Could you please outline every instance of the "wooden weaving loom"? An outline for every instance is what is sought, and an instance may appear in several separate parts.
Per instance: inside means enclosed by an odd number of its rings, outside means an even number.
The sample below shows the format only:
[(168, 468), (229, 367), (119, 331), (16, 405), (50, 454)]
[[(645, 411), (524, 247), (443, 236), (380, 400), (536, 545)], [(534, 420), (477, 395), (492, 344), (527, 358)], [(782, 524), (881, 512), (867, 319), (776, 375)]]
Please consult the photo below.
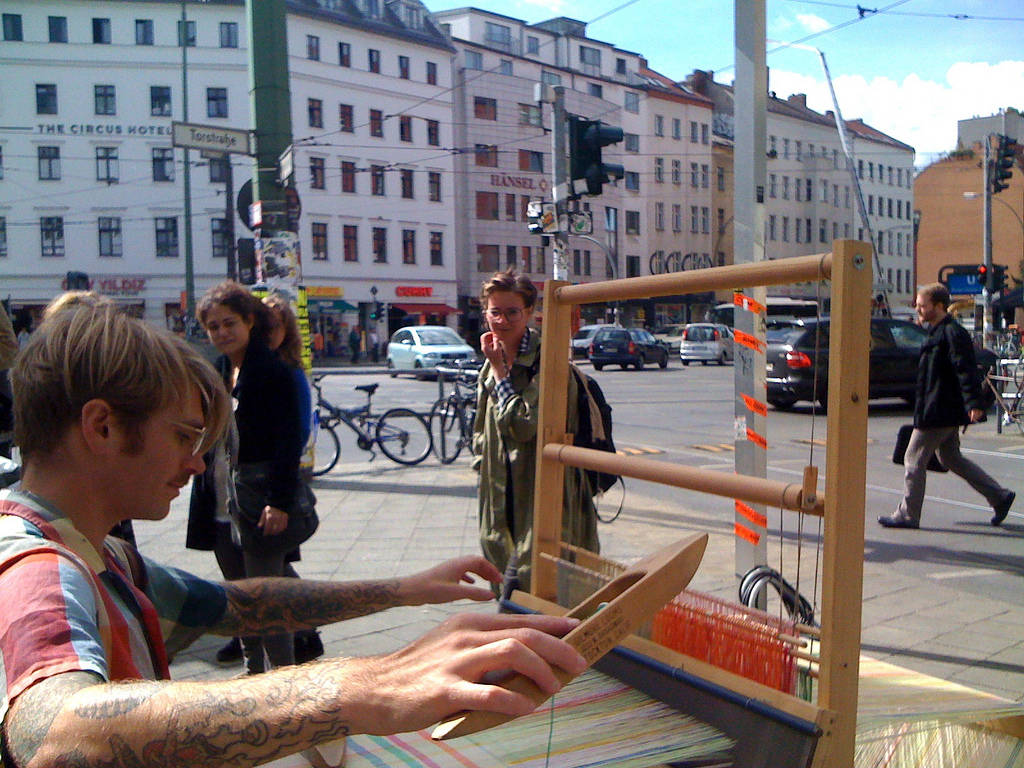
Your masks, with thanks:
[[(899, 761), (897, 748), (878, 735), (886, 726), (862, 733), (858, 744), (858, 714), (865, 505), (870, 302), (872, 281), (870, 244), (845, 240), (834, 242), (832, 253), (678, 273), (576, 285), (552, 281), (547, 282), (542, 336), (532, 594), (515, 593), (512, 600), (530, 610), (562, 611), (555, 602), (563, 499), (563, 473), (567, 467), (596, 470), (823, 517), (823, 540), (817, 699), (810, 702), (634, 637), (595, 666), (602, 671), (717, 728), (737, 742), (732, 754), (736, 766), (811, 766), (815, 768), (849, 768), (854, 765), (940, 765), (935, 761), (912, 762), (924, 748)], [(578, 304), (831, 279), (831, 312), (825, 494), (817, 493), (816, 473), (806, 473), (803, 486), (574, 447), (564, 431), (572, 312)], [(989, 713), (965, 719), (1019, 738), (1024, 734), (1020, 706), (962, 688), (954, 693), (975, 696), (974, 708)], [(873, 675), (867, 689), (878, 691), (878, 681), (896, 668), (867, 660)], [(919, 684), (899, 689), (919, 692), (923, 702), (930, 688), (924, 676), (908, 673)], [(1012, 756), (1001, 762), (980, 760), (977, 765), (1024, 765)], [(888, 725), (901, 739), (900, 715), (891, 713)], [(1008, 753), (1024, 753), (1019, 742), (1007, 746)], [(954, 757), (949, 767), (975, 763)]]

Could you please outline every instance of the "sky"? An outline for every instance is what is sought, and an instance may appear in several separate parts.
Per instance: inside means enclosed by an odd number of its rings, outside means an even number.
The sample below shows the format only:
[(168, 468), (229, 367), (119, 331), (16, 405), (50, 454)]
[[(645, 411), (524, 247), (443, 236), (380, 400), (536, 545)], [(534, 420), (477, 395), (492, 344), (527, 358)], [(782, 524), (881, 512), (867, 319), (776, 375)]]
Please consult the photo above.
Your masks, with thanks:
[[(833, 107), (819, 56), (807, 46), (824, 52), (841, 112), (845, 120), (859, 119), (916, 149), (916, 165), (920, 168), (956, 147), (958, 119), (992, 115), (1009, 106), (1024, 111), (1024, 0), (860, 0), (861, 14), (856, 2), (813, 0), (766, 0), (766, 30), (770, 89), (783, 99), (794, 93), (806, 93), (809, 107), (823, 113)], [(695, 69), (713, 70), (717, 81), (732, 83), (734, 58), (734, 12), (731, 0), (483, 0), (449, 3), (439, 0), (425, 0), (432, 11), (469, 5), (533, 23), (563, 15), (588, 23), (587, 36), (645, 56), (651, 68), (679, 81)], [(800, 41), (803, 50), (781, 45)]]

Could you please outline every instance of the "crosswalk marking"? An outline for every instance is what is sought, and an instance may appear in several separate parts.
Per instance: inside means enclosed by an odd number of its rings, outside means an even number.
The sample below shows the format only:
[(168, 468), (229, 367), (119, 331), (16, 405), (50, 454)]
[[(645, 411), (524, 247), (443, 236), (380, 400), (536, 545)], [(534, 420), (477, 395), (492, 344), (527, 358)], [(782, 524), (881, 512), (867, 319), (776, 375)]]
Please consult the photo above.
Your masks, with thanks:
[(700, 444), (694, 445), (691, 447), (701, 450), (718, 453), (719, 452), (732, 452), (736, 449), (733, 443), (720, 443), (718, 444)]
[(636, 446), (629, 446), (627, 447), (621, 446), (617, 448), (617, 454), (622, 455), (663, 454), (664, 450), (652, 447)]

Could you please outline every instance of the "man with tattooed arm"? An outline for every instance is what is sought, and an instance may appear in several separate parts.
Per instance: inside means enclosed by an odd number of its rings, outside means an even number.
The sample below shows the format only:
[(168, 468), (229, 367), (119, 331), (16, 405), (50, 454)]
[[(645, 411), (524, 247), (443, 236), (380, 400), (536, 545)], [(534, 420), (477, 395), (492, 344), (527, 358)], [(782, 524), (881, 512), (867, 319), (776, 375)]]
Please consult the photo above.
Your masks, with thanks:
[(202, 455), (221, 436), (231, 405), (217, 373), (184, 342), (107, 306), (70, 308), (46, 319), (20, 354), (12, 371), (16, 432), (24, 467), (20, 490), (0, 492), (0, 672), (5, 686), (0, 704), (2, 760), (4, 767), (253, 766), (353, 733), (385, 734), (420, 729), (464, 708), (524, 715), (534, 707), (528, 699), (487, 683), (493, 672), (520, 671), (550, 693), (560, 686), (551, 669), (557, 665), (577, 675), (586, 664), (559, 636), (573, 625), (568, 619), (474, 614), (458, 615), (396, 653), (378, 657), (333, 659), (220, 682), (170, 682), (167, 658), (205, 632), (229, 636), (309, 628), (398, 606), (492, 597), (489, 588), (474, 586), (471, 574), (493, 582), (500, 578), (495, 568), (479, 557), (459, 558), (406, 578), (356, 583), (267, 578), (216, 584), (152, 561), (105, 533), (122, 519), (163, 519), (172, 500), (203, 466)]

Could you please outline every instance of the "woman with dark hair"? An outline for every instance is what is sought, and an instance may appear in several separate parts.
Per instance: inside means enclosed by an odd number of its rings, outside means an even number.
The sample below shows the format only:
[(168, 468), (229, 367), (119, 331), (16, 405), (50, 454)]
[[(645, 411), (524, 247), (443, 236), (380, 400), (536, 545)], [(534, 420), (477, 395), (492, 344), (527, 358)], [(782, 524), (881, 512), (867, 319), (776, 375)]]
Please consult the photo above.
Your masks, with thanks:
[[(308, 492), (298, 473), (304, 443), (302, 439), (302, 413), (299, 395), (290, 368), (267, 346), (271, 311), (242, 285), (226, 280), (208, 291), (197, 306), (197, 317), (221, 356), (215, 362), (234, 401), (238, 445), (236, 455), (232, 456), (234, 488), (239, 497), (239, 505), (253, 504), (249, 493), (243, 501), (240, 483), (258, 492), (257, 509), (247, 509), (254, 526), (236, 518), (236, 531), (217, 525), (214, 534), (215, 551), (225, 577), (233, 578), (226, 570), (238, 570), (228, 562), (230, 540), (224, 541), (225, 533), (236, 533), (242, 547), (243, 577), (284, 576), (286, 556), (295, 548), (280, 537), (289, 527), (289, 509), (295, 509), (298, 494)], [(264, 652), (272, 667), (294, 664), (293, 638), (288, 632), (256, 638), (242, 638), (248, 672), (254, 674), (267, 669)], [(190, 540), (193, 532), (190, 520)]]

